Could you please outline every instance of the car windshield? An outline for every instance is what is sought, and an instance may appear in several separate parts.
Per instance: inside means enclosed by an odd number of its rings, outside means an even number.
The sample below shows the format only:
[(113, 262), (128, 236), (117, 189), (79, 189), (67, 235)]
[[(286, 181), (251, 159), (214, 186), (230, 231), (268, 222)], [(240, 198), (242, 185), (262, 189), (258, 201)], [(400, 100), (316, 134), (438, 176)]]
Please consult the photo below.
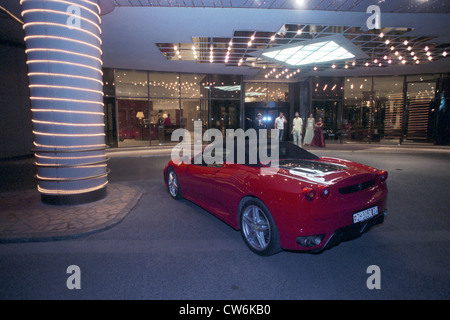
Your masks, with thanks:
[(273, 146), (269, 144), (264, 146), (264, 145), (259, 147), (259, 154), (266, 154), (270, 157), (272, 156), (273, 152), (277, 153), (278, 151), (278, 156), (274, 156), (273, 158), (279, 160), (279, 161), (283, 160), (300, 159), (311, 160), (315, 160), (319, 159), (319, 157), (298, 146), (288, 142), (279, 142), (278, 147), (277, 145)]
[[(229, 145), (213, 144), (206, 147), (203, 152), (194, 158), (194, 163), (200, 163), (212, 165), (222, 164), (223, 162), (240, 164), (259, 167), (265, 165), (270, 165), (276, 163), (281, 165), (293, 160), (316, 160), (320, 158), (300, 147), (288, 142), (279, 142), (279, 144), (272, 145), (269, 143), (264, 143), (260, 145), (251, 144), (246, 141), (244, 145), (237, 143), (231, 146)], [(195, 159), (198, 157), (204, 158), (200, 161)]]

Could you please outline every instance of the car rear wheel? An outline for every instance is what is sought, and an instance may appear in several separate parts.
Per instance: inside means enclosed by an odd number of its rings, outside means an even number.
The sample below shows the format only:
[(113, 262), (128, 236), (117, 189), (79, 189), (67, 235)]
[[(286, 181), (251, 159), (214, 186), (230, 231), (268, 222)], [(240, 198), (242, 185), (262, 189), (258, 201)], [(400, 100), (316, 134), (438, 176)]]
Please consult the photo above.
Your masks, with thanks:
[(171, 196), (175, 199), (179, 199), (182, 197), (181, 194), (181, 189), (179, 183), (178, 177), (173, 168), (168, 169), (167, 183), (168, 181), (168, 189)]
[(269, 211), (261, 201), (257, 199), (253, 199), (246, 202), (241, 211), (239, 221), (241, 234), (247, 246), (255, 253), (262, 256), (269, 256), (281, 251), (279, 235), (276, 225)]

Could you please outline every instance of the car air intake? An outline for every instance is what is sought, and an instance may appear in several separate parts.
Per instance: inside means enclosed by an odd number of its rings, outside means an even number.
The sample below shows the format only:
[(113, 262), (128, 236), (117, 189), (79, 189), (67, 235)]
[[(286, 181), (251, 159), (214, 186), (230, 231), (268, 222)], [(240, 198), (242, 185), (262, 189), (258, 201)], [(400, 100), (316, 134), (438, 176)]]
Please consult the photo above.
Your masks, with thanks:
[(361, 191), (367, 189), (371, 187), (375, 184), (375, 180), (372, 180), (349, 186), (338, 189), (341, 194), (348, 194)]

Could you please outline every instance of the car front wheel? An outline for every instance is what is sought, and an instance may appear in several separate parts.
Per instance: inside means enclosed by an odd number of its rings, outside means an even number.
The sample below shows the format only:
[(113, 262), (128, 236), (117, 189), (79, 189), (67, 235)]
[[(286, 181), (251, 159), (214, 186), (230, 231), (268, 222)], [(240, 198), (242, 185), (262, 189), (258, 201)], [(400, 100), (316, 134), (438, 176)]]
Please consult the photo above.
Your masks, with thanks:
[(255, 253), (262, 256), (269, 256), (281, 251), (278, 229), (267, 207), (258, 199), (253, 199), (246, 202), (241, 211), (239, 221), (241, 234), (247, 246)]

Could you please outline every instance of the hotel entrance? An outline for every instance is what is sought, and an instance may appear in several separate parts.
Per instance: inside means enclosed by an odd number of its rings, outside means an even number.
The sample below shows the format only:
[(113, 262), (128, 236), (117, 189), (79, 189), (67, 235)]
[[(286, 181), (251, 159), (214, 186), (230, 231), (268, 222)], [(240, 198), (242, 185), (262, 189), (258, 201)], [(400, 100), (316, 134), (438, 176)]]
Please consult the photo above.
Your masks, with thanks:
[(275, 120), (279, 115), (282, 111), (285, 117), (288, 122), (285, 124), (285, 128), (283, 138), (284, 141), (291, 140), (290, 129), (293, 116), (291, 118), (289, 111), (289, 103), (281, 103), (277, 106), (271, 107), (265, 107), (262, 105), (257, 105), (245, 104), (245, 130), (253, 127), (251, 122), (256, 120), (258, 114), (261, 113), (264, 126), (264, 128), (268, 130), (269, 138), (270, 136), (270, 129), (275, 129)]
[(244, 130), (248, 129), (252, 127), (252, 123), (260, 112), (266, 129), (275, 129), (275, 120), (282, 111), (287, 121), (285, 125), (283, 140), (291, 140), (290, 130), (293, 116), (290, 111), (291, 107), (291, 104), (289, 100), (289, 84), (285, 83), (252, 83), (250, 82), (245, 84), (244, 123)]

